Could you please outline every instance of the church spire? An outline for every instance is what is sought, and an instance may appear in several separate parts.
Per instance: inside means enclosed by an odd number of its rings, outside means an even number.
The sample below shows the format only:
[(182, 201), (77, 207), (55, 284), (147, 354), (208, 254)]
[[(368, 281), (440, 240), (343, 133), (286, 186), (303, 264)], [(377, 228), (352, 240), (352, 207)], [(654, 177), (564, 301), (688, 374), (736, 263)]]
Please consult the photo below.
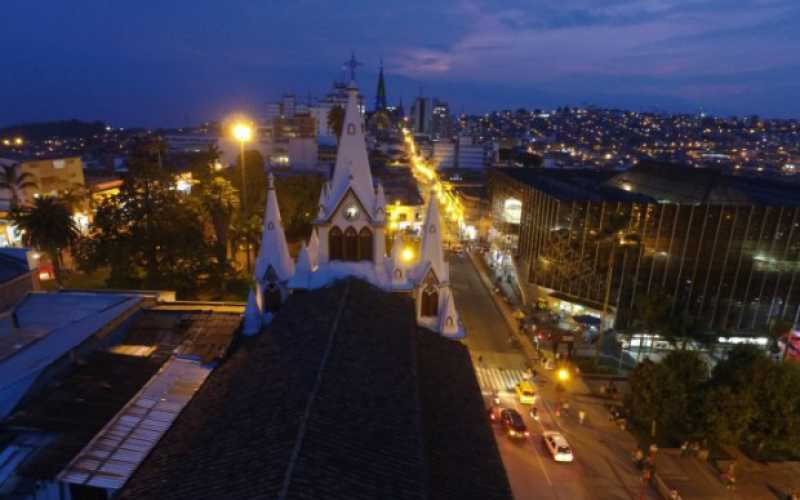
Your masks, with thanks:
[(264, 226), (261, 245), (256, 263), (255, 279), (262, 282), (266, 281), (268, 272), (271, 268), (275, 278), (279, 282), (284, 282), (290, 278), (294, 272), (294, 266), (289, 254), (276, 195), (273, 175), (268, 173), (267, 200), (264, 216)]
[(378, 83), (376, 95), (375, 107), (375, 111), (379, 111), (387, 109), (387, 100), (385, 83), (383, 67), (383, 62), (381, 58)]
[[(443, 283), (449, 281), (449, 270), (444, 258), (441, 235), (441, 223), (436, 195), (432, 190), (429, 196), (429, 202), (424, 223), (420, 259), (420, 272), (424, 273), (429, 269), (433, 270), (438, 280)], [(425, 276), (419, 276), (420, 280)]]
[[(350, 187), (365, 209), (369, 211), (373, 211), (375, 204), (375, 192), (368, 158), (364, 133), (364, 122), (358, 105), (358, 87), (352, 81), (347, 90), (348, 96), (342, 130), (339, 142), (333, 176), (328, 193), (324, 216), (329, 217), (333, 214), (334, 210)], [(375, 216), (370, 212), (370, 217)]]

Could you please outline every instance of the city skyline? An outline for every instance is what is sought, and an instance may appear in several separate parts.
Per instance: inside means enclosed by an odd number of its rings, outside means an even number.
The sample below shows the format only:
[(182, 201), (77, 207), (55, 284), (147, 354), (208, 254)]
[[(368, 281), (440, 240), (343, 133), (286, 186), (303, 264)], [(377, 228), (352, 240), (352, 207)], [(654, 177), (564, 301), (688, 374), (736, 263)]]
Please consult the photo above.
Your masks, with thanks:
[(394, 6), (354, 2), (346, 6), (303, 1), (290, 4), (234, 3), (223, 7), (207, 2), (113, 6), (91, 1), (81, 9), (43, 1), (34, 6), (19, 2), (6, 6), (6, 19), (15, 20), (0, 31), (0, 41), (10, 49), (0, 63), (0, 95), (5, 96), (0, 125), (70, 118), (105, 120), (120, 126), (181, 126), (222, 117), (233, 111), (259, 112), (264, 104), (285, 92), (320, 97), (343, 72), (340, 65), (352, 50), (363, 64), (358, 73), (359, 84), (372, 98), (380, 59), (384, 59), (390, 105), (403, 96), (406, 107), (419, 92), (448, 99), (453, 112), (479, 113), (495, 109), (589, 104), (630, 109), (749, 115), (784, 118), (800, 117), (800, 68), (794, 59), (800, 36), (791, 26), (800, 18), (800, 8), (787, 0), (764, 0), (695, 2), (686, 0), (605, 0), (601, 2), (544, 0), (531, 3), (461, 1), (445, 5), (414, 2)]

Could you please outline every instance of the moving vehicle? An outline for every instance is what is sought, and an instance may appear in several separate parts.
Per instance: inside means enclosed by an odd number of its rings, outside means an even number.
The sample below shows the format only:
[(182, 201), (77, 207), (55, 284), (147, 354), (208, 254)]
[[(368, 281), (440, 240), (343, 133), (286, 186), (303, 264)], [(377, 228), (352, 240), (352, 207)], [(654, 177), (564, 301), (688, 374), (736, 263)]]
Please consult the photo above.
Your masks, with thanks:
[(556, 431), (545, 431), (542, 435), (545, 445), (555, 462), (571, 462), (575, 459), (572, 450), (564, 436), (560, 433)]
[(489, 417), (489, 420), (493, 423), (500, 423), (501, 419), (501, 413), (505, 409), (497, 405), (493, 405), (488, 408), (487, 412)]
[(535, 387), (530, 381), (526, 380), (521, 380), (515, 387), (515, 391), (519, 401), (521, 404), (532, 405), (536, 403), (537, 396), (536, 392)]
[(501, 421), (506, 431), (510, 437), (521, 438), (526, 438), (530, 436), (522, 417), (515, 409), (505, 409), (501, 411)]

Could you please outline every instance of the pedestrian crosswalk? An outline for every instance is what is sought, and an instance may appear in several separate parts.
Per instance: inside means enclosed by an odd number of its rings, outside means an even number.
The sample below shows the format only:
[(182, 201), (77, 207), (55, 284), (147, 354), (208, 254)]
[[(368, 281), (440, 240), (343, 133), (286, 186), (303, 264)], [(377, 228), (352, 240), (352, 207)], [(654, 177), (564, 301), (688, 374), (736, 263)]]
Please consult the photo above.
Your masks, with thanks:
[(524, 378), (525, 370), (519, 369), (485, 368), (479, 366), (475, 368), (476, 375), (482, 392), (499, 392), (511, 390)]

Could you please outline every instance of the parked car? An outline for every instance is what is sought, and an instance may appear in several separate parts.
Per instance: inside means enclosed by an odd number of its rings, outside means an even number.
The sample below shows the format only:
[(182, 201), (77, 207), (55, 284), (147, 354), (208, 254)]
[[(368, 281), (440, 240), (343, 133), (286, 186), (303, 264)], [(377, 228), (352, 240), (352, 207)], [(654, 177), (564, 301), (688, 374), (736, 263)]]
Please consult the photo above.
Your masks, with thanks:
[(529, 432), (521, 415), (515, 409), (504, 409), (501, 413), (501, 421), (506, 431), (510, 437), (519, 438), (526, 438), (530, 436)]
[(546, 447), (553, 458), (555, 462), (572, 462), (574, 458), (573, 452), (567, 441), (563, 435), (556, 431), (545, 431), (542, 435)]

